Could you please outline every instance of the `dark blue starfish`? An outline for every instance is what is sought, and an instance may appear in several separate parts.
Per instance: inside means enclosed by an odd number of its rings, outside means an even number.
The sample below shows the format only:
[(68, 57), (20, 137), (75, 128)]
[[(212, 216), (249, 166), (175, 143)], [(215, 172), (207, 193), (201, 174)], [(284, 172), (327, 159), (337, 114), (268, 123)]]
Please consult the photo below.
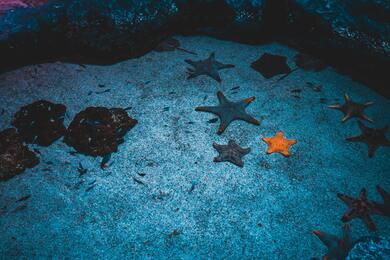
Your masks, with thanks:
[(346, 140), (353, 142), (363, 142), (367, 144), (368, 148), (368, 155), (371, 159), (373, 157), (376, 151), (380, 146), (389, 147), (390, 147), (390, 140), (387, 139), (386, 134), (390, 128), (389, 126), (386, 126), (382, 128), (372, 128), (368, 127), (365, 125), (360, 121), (358, 121), (358, 125), (362, 133), (358, 136), (355, 136), (347, 138)]
[(243, 148), (238, 145), (234, 140), (229, 140), (228, 144), (226, 145), (221, 145), (214, 142), (213, 147), (217, 150), (219, 154), (218, 156), (214, 158), (214, 162), (230, 162), (236, 165), (236, 166), (243, 167), (244, 165), (244, 161), (243, 163), (242, 157), (249, 153), (252, 150), (249, 148)]
[(196, 77), (202, 75), (206, 75), (214, 79), (218, 82), (220, 83), (222, 81), (218, 72), (219, 70), (236, 67), (234, 65), (230, 64), (224, 64), (220, 62), (218, 62), (215, 58), (215, 52), (211, 53), (207, 59), (195, 61), (188, 59), (184, 61), (188, 63), (189, 64), (194, 67), (193, 68), (189, 68), (188, 71), (189, 75), (187, 79), (195, 78)]
[(217, 91), (217, 96), (220, 104), (217, 106), (204, 106), (196, 107), (195, 111), (207, 112), (215, 114), (219, 117), (221, 122), (218, 130), (216, 134), (222, 134), (227, 127), (232, 121), (237, 120), (242, 120), (256, 125), (260, 125), (260, 122), (245, 112), (246, 107), (256, 98), (253, 96), (245, 99), (241, 101), (235, 102), (229, 101), (224, 95), (221, 91)]

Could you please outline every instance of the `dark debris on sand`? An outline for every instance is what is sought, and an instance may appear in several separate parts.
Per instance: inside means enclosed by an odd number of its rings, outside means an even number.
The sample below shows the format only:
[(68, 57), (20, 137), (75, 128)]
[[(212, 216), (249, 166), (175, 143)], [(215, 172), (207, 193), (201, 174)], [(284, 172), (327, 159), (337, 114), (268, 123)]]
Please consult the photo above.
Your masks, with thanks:
[(10, 179), (16, 175), (23, 172), (27, 168), (31, 168), (39, 164), (39, 159), (34, 152), (30, 151), (22, 142), (20, 137), (17, 132), (15, 128), (9, 128), (0, 132), (0, 181), (4, 181)]
[(299, 54), (295, 55), (294, 60), (297, 66), (302, 69), (306, 71), (312, 71), (317, 72), (322, 70), (326, 68), (328, 66), (320, 60), (312, 56), (305, 54), (301, 53), (297, 53)]
[(17, 128), (19, 134), (22, 141), (29, 143), (36, 143), (43, 146), (48, 146), (58, 139), (62, 137), (65, 132), (64, 119), (66, 108), (63, 104), (55, 104), (49, 101), (44, 100), (40, 100), (23, 107), (15, 114), (12, 123), (13, 126)]
[(129, 117), (126, 111), (120, 108), (89, 107), (78, 113), (73, 120), (67, 130), (64, 138), (64, 142), (81, 153), (93, 156), (104, 156), (113, 152), (116, 152), (119, 144), (123, 143), (123, 138), (127, 132), (135, 126), (138, 122), (130, 117)]

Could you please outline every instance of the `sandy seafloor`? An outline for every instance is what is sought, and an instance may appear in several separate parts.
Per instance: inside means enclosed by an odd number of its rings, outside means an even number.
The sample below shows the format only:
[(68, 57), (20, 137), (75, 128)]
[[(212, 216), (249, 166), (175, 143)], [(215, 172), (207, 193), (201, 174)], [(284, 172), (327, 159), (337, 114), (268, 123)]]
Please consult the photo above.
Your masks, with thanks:
[[(365, 111), (376, 122), (370, 126), (382, 127), (390, 122), (390, 101), (371, 90), (329, 67), (318, 73), (298, 70), (274, 86), (277, 77), (267, 80), (249, 66), (265, 52), (288, 56), (289, 67), (296, 68), (293, 59), (296, 51), (278, 44), (252, 46), (205, 37), (177, 37), (184, 48), (197, 52), (198, 57), (179, 51), (159, 53), (155, 52), (110, 66), (79, 65), (59, 63), (30, 66), (0, 75), (0, 109), (6, 109), (0, 120), (1, 129), (9, 127), (12, 116), (20, 107), (40, 99), (45, 99), (65, 104), (68, 108), (66, 124), (80, 111), (88, 106), (133, 107), (128, 113), (140, 123), (127, 134), (125, 142), (112, 157), (110, 167), (105, 170), (99, 168), (100, 159), (80, 155), (72, 156), (69, 152), (74, 150), (60, 140), (47, 148), (40, 147), (42, 163), (8, 181), (0, 183), (0, 250), (2, 256), (93, 258), (173, 258), (177, 259), (210, 258), (308, 259), (323, 256), (326, 247), (311, 233), (314, 228), (339, 235), (342, 225), (340, 219), (347, 208), (336, 196), (337, 191), (357, 196), (362, 187), (367, 187), (369, 199), (382, 200), (374, 188), (378, 183), (390, 191), (390, 148), (380, 148), (373, 159), (368, 159), (366, 144), (350, 143), (344, 139), (360, 133), (355, 119), (341, 124), (342, 113), (326, 106), (342, 101), (345, 92), (357, 102), (375, 101), (375, 105)], [(207, 123), (214, 115), (194, 111), (197, 105), (217, 105), (216, 92), (220, 88), (230, 100), (239, 100), (253, 95), (257, 98), (246, 110), (262, 122), (260, 127), (235, 120), (220, 137), (215, 133), (219, 123)], [(222, 85), (204, 75), (187, 81), (185, 58), (204, 59), (213, 51), (220, 62), (236, 64), (236, 68), (221, 71)], [(225, 143), (234, 138), (241, 146), (252, 148), (251, 153), (244, 157), (245, 165), (241, 168), (229, 163), (214, 163), (213, 159), (218, 153), (212, 148), (212, 142)], [(279, 130), (283, 130), (288, 138), (299, 140), (291, 149), (292, 155), (289, 159), (279, 154), (267, 155), (262, 136), (272, 136)], [(368, 235), (390, 236), (390, 220), (383, 217), (373, 216), (379, 231), (370, 234), (362, 221), (357, 218), (350, 223), (354, 239)], [(306, 86), (305, 81), (322, 85), (322, 92), (317, 92)], [(80, 179), (77, 169), (79, 162), (89, 171)], [(95, 94), (103, 83), (110, 92)], [(293, 97), (291, 90), (301, 88), (300, 98)], [(24, 202), (15, 202), (26, 194), (32, 196)], [(134, 177), (142, 181), (144, 185), (134, 182)], [(321, 97), (327, 100), (325, 104), (320, 102)], [(88, 190), (94, 180), (96, 185)], [(143, 178), (137, 173), (146, 173)]]

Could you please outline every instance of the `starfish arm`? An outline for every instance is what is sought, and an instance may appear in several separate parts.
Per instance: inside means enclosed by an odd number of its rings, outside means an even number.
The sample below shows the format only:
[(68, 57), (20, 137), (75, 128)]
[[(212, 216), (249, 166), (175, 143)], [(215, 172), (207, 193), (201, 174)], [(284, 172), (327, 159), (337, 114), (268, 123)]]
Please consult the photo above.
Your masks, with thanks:
[(269, 138), (263, 137), (262, 139), (265, 143), (269, 145), (270, 143), (271, 138)]
[(220, 104), (224, 104), (229, 103), (229, 101), (225, 96), (222, 91), (218, 90), (217, 93), (217, 97)]
[(349, 210), (342, 216), (341, 221), (345, 223), (345, 222), (349, 222), (350, 221), (354, 218), (357, 217), (357, 213), (355, 209), (351, 209)]
[(225, 69), (234, 68), (235, 66), (236, 65), (230, 64), (225, 64), (218, 62), (217, 61), (217, 66), (218, 70)]
[(349, 113), (345, 115), (341, 120), (342, 123), (344, 123), (351, 118), (351, 116)]
[(187, 72), (190, 73), (195, 73), (195, 70), (192, 68), (187, 68)]
[(222, 149), (222, 145), (220, 145), (214, 142), (213, 144), (212, 144), (214, 149), (216, 149), (219, 153)]
[(368, 132), (366, 131), (370, 129), (366, 126), (360, 121), (358, 121), (358, 125), (361, 130), (363, 133)]
[(244, 163), (242, 159), (240, 158), (232, 158), (230, 161), (237, 166), (241, 167), (241, 169), (244, 165)]
[(376, 226), (371, 217), (369, 216), (371, 215), (366, 214), (361, 217), (364, 222), (367, 226), (369, 230), (373, 231), (376, 230)]
[(270, 145), (267, 149), (266, 153), (269, 154), (271, 154), (275, 152), (275, 151)]
[(220, 135), (222, 134), (230, 123), (231, 122), (226, 123), (226, 122), (221, 121), (220, 125), (217, 131), (217, 134)]
[(372, 214), (380, 215), (382, 216), (386, 216), (390, 217), (390, 214), (386, 214), (386, 212), (385, 206), (386, 205), (382, 204), (376, 202), (372, 202), (373, 205), (372, 210)]
[(319, 230), (314, 230), (313, 232), (321, 241), (327, 248), (332, 248), (335, 243), (337, 239), (335, 236)]
[(293, 145), (297, 143), (297, 140), (286, 140), (286, 141), (289, 146)]
[(186, 59), (185, 62), (194, 67), (196, 67), (197, 63), (198, 62), (188, 59)]
[(248, 154), (249, 152), (250, 154), (251, 148), (242, 148), (238, 146), (237, 148), (240, 153), (244, 155)]
[(360, 118), (366, 120), (370, 122), (374, 122), (374, 120), (370, 118), (366, 115), (364, 114), (359, 115)]
[(233, 140), (231, 138), (228, 142), (228, 145), (231, 146), (235, 147), (236, 148), (240, 146)]
[(199, 75), (194, 72), (188, 71), (187, 81), (189, 79), (190, 79), (194, 78), (198, 76)]
[(260, 122), (251, 116), (247, 114), (245, 114), (241, 116), (238, 118), (249, 123), (256, 125), (260, 125)]
[(355, 136), (346, 138), (347, 141), (356, 142), (360, 142), (364, 141), (364, 137), (360, 135), (361, 136)]
[(218, 116), (220, 116), (220, 111), (219, 107), (215, 106), (198, 106), (200, 107), (196, 107), (195, 110), (199, 112), (208, 112), (214, 114)]
[(347, 94), (345, 94), (344, 97), (346, 102), (350, 102), (351, 100), (350, 96)]
[(359, 197), (362, 199), (367, 199), (367, 190), (364, 188), (362, 188), (359, 194)]
[(376, 145), (368, 144), (368, 154), (369, 158), (370, 158), (374, 157), (375, 153), (378, 148), (378, 146)]
[(215, 58), (215, 52), (211, 52), (208, 58), (208, 60), (213, 60), (214, 62)]
[(351, 243), (350, 226), (348, 224), (344, 224), (343, 229), (343, 239), (345, 246), (349, 248), (351, 244)]
[(337, 193), (337, 197), (344, 202), (347, 206), (351, 206), (353, 204), (354, 200), (353, 198), (347, 195), (341, 194), (342, 193)]
[(374, 104), (374, 102), (373, 102), (369, 101), (371, 102), (367, 102), (363, 104), (364, 107), (368, 107)]
[(280, 151), (281, 154), (287, 157), (290, 157), (291, 155), (289, 151), (287, 150), (283, 150), (285, 151)]
[(214, 79), (215, 80), (220, 83), (222, 82), (222, 80), (217, 70), (213, 70), (208, 72), (207, 71), (207, 75)]
[(216, 156), (218, 157), (214, 157), (213, 161), (216, 162), (223, 162), (224, 161), (222, 157), (220, 156)]
[(244, 107), (244, 108), (248, 106), (251, 102), (252, 102), (257, 98), (255, 96), (249, 97), (237, 103), (240, 105)]
[(390, 193), (386, 192), (381, 186), (377, 185), (376, 187), (377, 191), (381, 196), (382, 197), (384, 202), (388, 204), (390, 203)]
[(336, 109), (340, 110), (342, 106), (343, 105), (337, 104), (333, 105), (328, 106), (328, 108), (335, 109)]

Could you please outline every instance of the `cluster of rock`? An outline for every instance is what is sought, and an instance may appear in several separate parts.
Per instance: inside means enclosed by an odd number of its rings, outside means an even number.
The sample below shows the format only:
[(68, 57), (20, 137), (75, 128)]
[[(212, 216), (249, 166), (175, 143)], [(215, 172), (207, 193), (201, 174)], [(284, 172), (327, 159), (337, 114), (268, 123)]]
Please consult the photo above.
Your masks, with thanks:
[(0, 180), (7, 180), (29, 168), (36, 166), (39, 162), (39, 158), (35, 152), (30, 150), (24, 143), (36, 144), (44, 146), (48, 146), (63, 136), (65, 143), (72, 147), (78, 152), (92, 156), (103, 156), (117, 151), (118, 145), (124, 142), (123, 138), (129, 130), (137, 124), (136, 120), (131, 118), (123, 108), (89, 107), (77, 114), (67, 129), (64, 125), (64, 118), (66, 111), (66, 107), (61, 104), (57, 104), (44, 100), (40, 100), (21, 108), (15, 115), (12, 124), (15, 128), (9, 128), (0, 132)]

